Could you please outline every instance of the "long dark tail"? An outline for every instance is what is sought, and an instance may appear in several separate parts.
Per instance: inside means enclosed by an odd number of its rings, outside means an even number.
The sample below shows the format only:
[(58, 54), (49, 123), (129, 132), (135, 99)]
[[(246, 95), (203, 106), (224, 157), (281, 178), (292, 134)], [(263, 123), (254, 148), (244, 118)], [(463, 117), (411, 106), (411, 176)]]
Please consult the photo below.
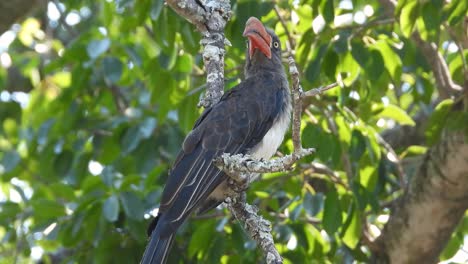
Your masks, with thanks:
[(175, 237), (175, 233), (170, 234), (169, 236), (161, 237), (161, 228), (157, 228), (152, 232), (150, 240), (146, 248), (142, 259), (140, 263), (143, 264), (162, 264), (166, 263), (173, 241)]

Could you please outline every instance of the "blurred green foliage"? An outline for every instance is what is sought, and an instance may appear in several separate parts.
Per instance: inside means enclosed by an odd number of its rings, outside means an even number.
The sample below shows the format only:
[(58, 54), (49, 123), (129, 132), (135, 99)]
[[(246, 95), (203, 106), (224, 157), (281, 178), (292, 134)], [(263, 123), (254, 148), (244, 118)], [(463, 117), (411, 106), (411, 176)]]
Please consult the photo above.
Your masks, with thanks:
[[(13, 42), (1, 50), (0, 89), (0, 263), (28, 263), (32, 259), (42, 259), (46, 263), (136, 263), (141, 257), (145, 244), (149, 213), (157, 206), (166, 177), (183, 139), (201, 111), (196, 107), (205, 81), (198, 34), (191, 25), (158, 0), (76, 1), (49, 1), (47, 12), (27, 18), (11, 31), (15, 36)], [(426, 1), (399, 1), (394, 17), (386, 17), (385, 8), (376, 1), (328, 1), (324, 0), (254, 1), (232, 1), (233, 16), (226, 29), (226, 37), (234, 44), (226, 49), (226, 89), (242, 80), (245, 42), (241, 32), (248, 17), (257, 15), (269, 27), (275, 29), (284, 44), (289, 39), (273, 8), (276, 4), (295, 42), (296, 58), (302, 73), (302, 85), (305, 90), (338, 81), (342, 86), (306, 102), (302, 124), (303, 146), (318, 148), (313, 161), (326, 165), (334, 171), (333, 177), (312, 170), (310, 157), (300, 161), (293, 172), (268, 174), (248, 190), (248, 200), (260, 208), (260, 213), (272, 221), (275, 240), (286, 263), (345, 263), (369, 261), (370, 251), (361, 241), (363, 230), (369, 230), (374, 237), (384, 225), (390, 211), (383, 205), (402, 194), (398, 170), (393, 158), (379, 139), (379, 133), (396, 125), (415, 126), (412, 116), (421, 111), (431, 111), (431, 102), (438, 97), (434, 78), (423, 56), (409, 36), (417, 29), (424, 40), (438, 42), (454, 80), (462, 81), (468, 50), (453, 52), (454, 39), (442, 26), (459, 33), (468, 8), (465, 0), (453, 0), (447, 5), (440, 0)], [(181, 229), (174, 245), (170, 263), (262, 263), (263, 255), (226, 210), (214, 210), (205, 217), (193, 218)], [(420, 156), (438, 139), (453, 101), (446, 100), (436, 108), (427, 131), (427, 145), (395, 150), (400, 157)], [(468, 221), (465, 217), (442, 256), (443, 260), (452, 257), (459, 248), (468, 229)], [(279, 151), (287, 154), (293, 150), (289, 134)], [(11, 81), (13, 68), (27, 81)], [(415, 171), (408, 170), (406, 175), (410, 178)]]

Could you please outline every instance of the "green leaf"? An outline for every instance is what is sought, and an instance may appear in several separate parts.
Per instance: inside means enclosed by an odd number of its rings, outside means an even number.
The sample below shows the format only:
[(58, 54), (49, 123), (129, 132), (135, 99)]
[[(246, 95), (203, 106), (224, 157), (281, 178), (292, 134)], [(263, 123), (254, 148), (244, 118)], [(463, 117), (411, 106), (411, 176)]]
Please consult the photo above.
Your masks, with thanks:
[(323, 61), (322, 67), (324, 72), (330, 80), (333, 80), (335, 78), (335, 74), (337, 69), (338, 61), (338, 56), (333, 49), (329, 49), (324, 58)]
[(352, 85), (358, 78), (360, 73), (360, 69), (359, 65), (355, 59), (353, 57), (352, 53), (348, 52), (341, 58), (341, 62), (338, 64), (337, 69), (337, 73), (340, 77), (338, 78), (341, 78), (345, 86), (348, 87)]
[(312, 82), (316, 81), (316, 80), (320, 74), (322, 61), (325, 55), (328, 48), (328, 44), (324, 44), (317, 48), (313, 51), (314, 53), (312, 58), (306, 70), (306, 77), (308, 81)]
[(422, 155), (426, 153), (428, 148), (426, 146), (412, 145), (411, 144), (400, 156), (401, 160), (402, 159), (405, 157), (417, 156)]
[(362, 134), (359, 130), (353, 129), (351, 137), (351, 142), (349, 150), (349, 153), (352, 159), (356, 161), (360, 161), (359, 160), (364, 153), (366, 149), (366, 145), (364, 136)]
[(152, 134), (157, 125), (157, 121), (156, 119), (152, 117), (147, 117), (149, 118), (145, 118), (143, 122), (139, 125), (139, 130), (141, 134), (144, 139), (149, 138)]
[(117, 83), (120, 79), (122, 74), (123, 68), (123, 66), (121, 62), (118, 58), (112, 57), (105, 57), (102, 62), (104, 74), (104, 78), (106, 82), (108, 85)]
[(456, 234), (453, 234), (451, 238), (445, 247), (445, 248), (442, 252), (440, 257), (440, 261), (449, 259), (453, 257), (463, 246), (463, 236), (464, 235), (455, 233)]
[(54, 183), (53, 182), (50, 186), (51, 190), (54, 194), (56, 198), (59, 198), (64, 199), (70, 201), (74, 199), (75, 199), (74, 191), (76, 191), (69, 185), (68, 185), (58, 182)]
[(395, 51), (389, 45), (387, 40), (381, 40), (376, 43), (375, 48), (379, 50), (383, 58), (384, 64), (385, 69), (387, 70), (389, 74), (392, 78), (392, 80), (395, 80), (397, 86), (401, 81), (402, 67), (402, 63), (401, 59)]
[(427, 140), (429, 145), (433, 145), (436, 141), (437, 142), (447, 121), (447, 119), (454, 103), (453, 99), (445, 99), (437, 105), (433, 113), (430, 117), (425, 133)]
[(54, 201), (46, 199), (39, 199), (35, 200), (31, 200), (31, 204), (33, 208), (34, 212), (34, 214), (37, 218), (46, 219), (50, 219), (59, 217), (65, 215), (65, 210), (64, 206), (56, 201)]
[(94, 59), (98, 57), (109, 49), (111, 42), (108, 38), (106, 38), (102, 40), (94, 40), (90, 42), (87, 46), (87, 52), (90, 58)]
[(2, 166), (3, 166), (4, 172), (9, 172), (13, 170), (19, 163), (21, 161), (21, 157), (20, 156), (16, 150), (7, 150), (3, 155), (1, 162)]
[(143, 219), (144, 209), (142, 201), (132, 192), (124, 192), (120, 194), (120, 198), (125, 214), (130, 218), (137, 220), (141, 220)]
[(72, 166), (73, 160), (74, 155), (72, 151), (66, 150), (56, 156), (53, 163), (55, 172), (59, 177), (65, 177), (70, 170), (71, 166)]
[(450, 3), (445, 6), (443, 10), (444, 17), (448, 17), (448, 21), (450, 26), (453, 26), (459, 22), (465, 17), (466, 17), (468, 9), (468, 4), (466, 0), (452, 0), (454, 1), (450, 1)]
[(320, 12), (324, 18), (324, 20), (328, 23), (332, 23), (334, 20), (334, 1), (330, 1), (328, 0), (326, 1), (321, 1), (320, 6)]
[(164, 1), (152, 1), (152, 3), (150, 11), (150, 16), (153, 21), (159, 20), (158, 19), (161, 13), (161, 11), (164, 5)]
[(381, 76), (384, 71), (385, 68), (385, 64), (382, 55), (378, 50), (372, 49), (369, 53), (368, 61), (366, 62), (365, 69), (366, 73), (370, 80), (377, 81)]
[(420, 16), (418, 15), (419, 11), (419, 7), (418, 5), (419, 1), (407, 1), (405, 5), (403, 7), (401, 11), (400, 20), (400, 27), (404, 36), (408, 38), (410, 37), (414, 29), (415, 23), (416, 23), (416, 19)]
[(346, 222), (350, 221), (342, 238), (343, 239), (343, 243), (347, 245), (349, 248), (354, 249), (358, 244), (360, 240), (362, 227), (361, 224), (361, 219), (359, 210), (356, 209), (356, 205), (353, 204), (353, 208), (348, 216), (348, 218)]
[(326, 194), (324, 205), (323, 222), (323, 226), (326, 232), (331, 236), (337, 231), (341, 224), (342, 220), (340, 201), (339, 200), (337, 191), (333, 189)]
[(19, 204), (8, 201), (4, 201), (6, 202), (0, 202), (0, 222), (4, 220), (10, 219), (11, 220), (16, 218), (17, 214), (21, 213), (21, 209), (19, 205)]
[(197, 259), (201, 259), (204, 255), (209, 247), (210, 244), (208, 243), (212, 238), (214, 234), (215, 229), (214, 222), (210, 221), (206, 221), (199, 225), (192, 234), (188, 248), (188, 256), (191, 257), (197, 256)]
[[(441, 14), (440, 10), (441, 6), (433, 3), (439, 1), (432, 1), (428, 2), (423, 3), (421, 12), (422, 17), (420, 18), (424, 22), (422, 26), (418, 20), (418, 29), (421, 33), (421, 31), (425, 31), (427, 36), (422, 39), (427, 40), (435, 40), (439, 31), (441, 23)], [(424, 27), (424, 30), (421, 28)], [(425, 34), (421, 34), (422, 36)]]
[(103, 207), (103, 213), (106, 219), (110, 222), (114, 222), (118, 219), (119, 207), (119, 203), (118, 198), (114, 195), (112, 195), (105, 200)]
[(176, 67), (177, 71), (183, 73), (190, 73), (192, 70), (192, 56), (185, 54), (180, 56), (179, 56), (177, 60)]
[[(375, 187), (376, 182), (377, 178), (377, 167), (375, 166), (365, 166), (363, 165), (359, 172), (359, 183), (365, 188), (369, 190), (373, 190)], [(370, 164), (373, 165), (375, 164)]]
[(304, 197), (303, 200), (303, 207), (307, 214), (311, 216), (315, 216), (323, 209), (324, 199), (323, 195), (322, 193), (318, 193), (314, 195), (313, 195), (309, 192), (307, 192)]
[(120, 141), (121, 145), (121, 149), (124, 154), (128, 153), (132, 151), (137, 147), (139, 142), (141, 141), (142, 137), (140, 130), (138, 126), (133, 126), (128, 129), (125, 132), (123, 136)]
[[(378, 113), (376, 113), (376, 118), (390, 118), (402, 125), (405, 125), (414, 126), (415, 124), (414, 120), (409, 116), (407, 112), (395, 105), (391, 104), (389, 104), (383, 108), (383, 110)], [(374, 104), (371, 108), (375, 109)]]

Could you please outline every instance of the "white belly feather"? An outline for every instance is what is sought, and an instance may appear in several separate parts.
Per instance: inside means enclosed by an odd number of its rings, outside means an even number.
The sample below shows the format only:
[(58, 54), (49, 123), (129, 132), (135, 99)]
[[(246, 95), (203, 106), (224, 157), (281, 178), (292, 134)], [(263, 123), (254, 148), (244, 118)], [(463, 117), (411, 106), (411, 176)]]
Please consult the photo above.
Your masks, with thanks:
[(274, 121), (274, 124), (269, 130), (263, 138), (261, 142), (256, 145), (249, 153), (252, 156), (257, 159), (270, 159), (276, 152), (278, 148), (281, 144), (284, 138), (284, 136), (289, 127), (290, 121), (291, 111), (291, 107), (289, 104), (284, 111), (278, 119)]

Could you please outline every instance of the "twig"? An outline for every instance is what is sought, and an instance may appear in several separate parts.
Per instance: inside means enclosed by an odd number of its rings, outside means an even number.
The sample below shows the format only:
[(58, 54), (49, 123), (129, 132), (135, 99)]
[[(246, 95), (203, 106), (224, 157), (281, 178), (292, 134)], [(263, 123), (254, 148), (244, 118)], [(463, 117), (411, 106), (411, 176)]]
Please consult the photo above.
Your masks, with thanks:
[(109, 89), (110, 89), (115, 104), (118, 111), (122, 114), (123, 114), (128, 107), (128, 103), (125, 97), (119, 87), (115, 85), (110, 85)]
[(430, 43), (423, 40), (420, 36), (418, 32), (414, 32), (411, 37), (417, 45), (421, 50), (432, 69), (437, 85), (439, 96), (442, 100), (448, 98), (453, 94), (457, 92), (462, 91), (462, 87), (454, 82), (451, 77), (448, 67), (443, 57), (438, 51), (437, 47), (434, 43)]
[[(307, 216), (302, 217), (298, 219), (299, 221), (306, 222), (310, 224), (315, 225), (322, 223), (322, 222), (320, 219), (306, 215)], [(281, 220), (286, 220), (290, 218), (285, 214), (281, 213), (276, 213), (272, 212), (271, 211), (270, 216), (277, 218)]]
[(318, 88), (314, 88), (306, 92), (302, 93), (301, 97), (310, 97), (322, 94), (323, 93), (326, 91), (338, 86), (338, 83), (336, 82), (325, 86), (323, 86)]
[(393, 159), (387, 157), (391, 162), (395, 164), (400, 183), (400, 188), (402, 189), (406, 189), (406, 176), (402, 165), (400, 160), (398, 156), (390, 144), (386, 142), (380, 134), (376, 133), (377, 141), (380, 144), (385, 148), (388, 153), (393, 156), (394, 160), (391, 160)]
[(278, 5), (275, 4), (274, 9), (274, 10), (284, 29), (288, 39), (289, 44), (288, 49), (288, 51), (291, 51), (295, 49), (295, 42), (293, 38), (288, 29), (286, 22), (282, 16), (280, 15), (280, 11)]
[(65, 19), (68, 14), (69, 13), (64, 13), (64, 12), (61, 8), (60, 2), (57, 0), (53, 0), (53, 2), (56, 7), (58, 11), (60, 16), (59, 19), (59, 24), (63, 26), (64, 26), (65, 29), (71, 33), (72, 37), (77, 37), (79, 34), (73, 27), (66, 23)]
[(339, 184), (344, 187), (344, 188), (349, 190), (350, 189), (349, 185), (342, 180), (337, 174), (337, 173), (324, 164), (316, 162), (312, 162), (312, 163), (303, 165), (303, 168), (312, 170), (313, 173), (327, 175), (334, 183)]
[(303, 93), (302, 87), (300, 86), (299, 73), (294, 59), (292, 55), (290, 55), (289, 60), (289, 70), (291, 77), (292, 81), (292, 85), (293, 109), (292, 134), (292, 137), (294, 149), (294, 153), (298, 153), (302, 150), (300, 130), (301, 124), (302, 104), (302, 100), (301, 96)]

